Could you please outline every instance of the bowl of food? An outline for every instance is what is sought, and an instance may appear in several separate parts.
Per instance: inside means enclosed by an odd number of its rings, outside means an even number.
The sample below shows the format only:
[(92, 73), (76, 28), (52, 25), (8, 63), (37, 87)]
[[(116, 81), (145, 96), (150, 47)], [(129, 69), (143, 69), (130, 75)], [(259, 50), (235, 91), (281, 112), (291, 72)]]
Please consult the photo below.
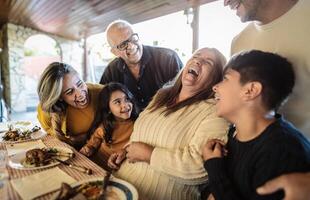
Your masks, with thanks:
[(93, 200), (97, 199), (118, 200), (138, 200), (138, 193), (135, 187), (131, 184), (123, 180), (111, 176), (107, 184), (107, 187), (104, 186), (104, 177), (100, 177), (79, 182), (75, 183), (71, 185), (64, 183), (62, 185), (59, 192), (56, 193), (52, 199), (58, 200), (73, 199), (82, 199)]

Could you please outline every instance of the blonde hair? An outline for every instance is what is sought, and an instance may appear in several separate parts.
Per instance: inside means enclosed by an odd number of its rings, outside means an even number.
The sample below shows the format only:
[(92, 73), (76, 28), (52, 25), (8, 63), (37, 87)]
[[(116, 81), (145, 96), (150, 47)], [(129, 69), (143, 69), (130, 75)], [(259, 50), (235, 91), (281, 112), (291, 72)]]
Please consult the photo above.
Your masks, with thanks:
[(77, 72), (74, 68), (69, 65), (63, 63), (57, 62), (53, 62), (45, 69), (40, 78), (37, 90), (42, 109), (46, 112), (50, 113), (53, 112), (64, 112), (65, 106), (65, 102), (61, 102), (60, 99), (61, 94), (63, 85), (63, 80), (65, 75), (69, 73), (77, 73)]
[(38, 86), (37, 91), (42, 109), (44, 111), (50, 114), (51, 120), (51, 125), (55, 135), (60, 139), (64, 141), (67, 136), (61, 129), (62, 121), (62, 116), (65, 112), (66, 107), (66, 103), (60, 100), (63, 85), (64, 75), (71, 73), (77, 74), (77, 72), (74, 68), (67, 64), (58, 62), (53, 62), (45, 69), (40, 78)]

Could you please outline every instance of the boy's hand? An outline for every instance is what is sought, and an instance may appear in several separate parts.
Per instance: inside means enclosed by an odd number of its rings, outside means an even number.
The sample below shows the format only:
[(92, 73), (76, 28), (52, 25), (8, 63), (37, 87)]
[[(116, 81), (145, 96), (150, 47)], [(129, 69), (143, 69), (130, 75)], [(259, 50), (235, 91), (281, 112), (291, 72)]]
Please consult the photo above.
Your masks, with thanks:
[(226, 155), (227, 151), (224, 147), (224, 143), (222, 141), (214, 139), (212, 139), (207, 142), (203, 148), (202, 155), (203, 155), (203, 159), (206, 161), (213, 158), (220, 158)]

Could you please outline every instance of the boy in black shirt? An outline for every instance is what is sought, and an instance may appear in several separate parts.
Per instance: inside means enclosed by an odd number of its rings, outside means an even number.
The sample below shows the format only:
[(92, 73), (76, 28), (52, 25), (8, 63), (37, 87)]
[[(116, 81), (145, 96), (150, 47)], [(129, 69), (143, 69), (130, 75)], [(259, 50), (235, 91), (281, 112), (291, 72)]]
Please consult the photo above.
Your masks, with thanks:
[(284, 195), (283, 191), (279, 191), (269, 195), (261, 196), (256, 193), (256, 188), (262, 185), (268, 180), (285, 173), (294, 172), (304, 172), (310, 170), (310, 143), (292, 124), (284, 120), (279, 114), (275, 114), (278, 109), (292, 91), (295, 81), (295, 77), (291, 63), (281, 56), (271, 53), (264, 52), (256, 50), (241, 53), (232, 57), (225, 69), (224, 78), (222, 82), (214, 86), (215, 98), (217, 101), (217, 114), (234, 124), (231, 128), (228, 135), (229, 139), (226, 148), (221, 141), (214, 140), (208, 141), (203, 150), (204, 165), (209, 175), (209, 192), (212, 193), (216, 200), (269, 199), (282, 199)]

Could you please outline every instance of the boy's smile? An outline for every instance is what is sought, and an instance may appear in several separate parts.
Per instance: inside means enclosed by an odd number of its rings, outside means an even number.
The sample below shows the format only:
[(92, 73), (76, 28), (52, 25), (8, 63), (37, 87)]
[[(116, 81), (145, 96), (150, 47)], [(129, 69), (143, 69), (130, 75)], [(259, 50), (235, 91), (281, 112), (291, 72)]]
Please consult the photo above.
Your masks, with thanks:
[(236, 113), (238, 112), (238, 109), (240, 109), (242, 104), (241, 96), (243, 89), (242, 85), (240, 83), (240, 75), (238, 72), (231, 69), (228, 69), (225, 74), (224, 77), (223, 81), (222, 81), (213, 87), (214, 93), (215, 91), (215, 95), (214, 99), (216, 100), (217, 114), (222, 117), (226, 118), (228, 120)]

